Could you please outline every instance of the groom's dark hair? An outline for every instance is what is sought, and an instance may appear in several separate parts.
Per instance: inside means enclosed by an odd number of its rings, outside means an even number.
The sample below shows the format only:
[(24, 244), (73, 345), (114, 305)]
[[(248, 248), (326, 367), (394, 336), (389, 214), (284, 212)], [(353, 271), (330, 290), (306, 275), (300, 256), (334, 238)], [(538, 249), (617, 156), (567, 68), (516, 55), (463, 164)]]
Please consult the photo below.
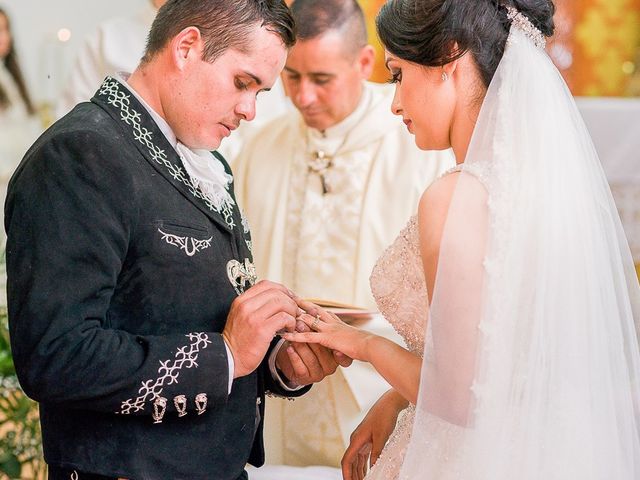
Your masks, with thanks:
[(255, 25), (261, 25), (278, 36), (287, 49), (295, 45), (296, 37), (295, 23), (284, 0), (169, 0), (159, 9), (148, 36), (146, 48), (142, 63), (148, 62), (160, 51), (179, 33), (186, 28), (193, 26), (199, 29), (205, 44), (202, 60), (213, 62), (227, 50), (232, 48), (246, 53), (250, 47), (250, 32)]
[(295, 0), (291, 5), (291, 10), (297, 27), (298, 39), (302, 41), (318, 37), (330, 31), (338, 31), (345, 40), (345, 47), (349, 50), (355, 52), (367, 45), (367, 31), (364, 13), (357, 0)]

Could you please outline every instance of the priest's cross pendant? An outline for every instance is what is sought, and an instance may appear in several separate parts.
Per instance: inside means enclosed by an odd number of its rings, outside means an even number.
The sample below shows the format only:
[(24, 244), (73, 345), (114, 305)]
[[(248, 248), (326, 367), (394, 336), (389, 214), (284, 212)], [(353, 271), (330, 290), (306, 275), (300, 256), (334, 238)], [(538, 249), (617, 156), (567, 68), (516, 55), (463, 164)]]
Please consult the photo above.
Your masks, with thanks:
[(332, 166), (333, 157), (327, 154), (324, 151), (320, 150), (311, 154), (311, 158), (308, 164), (309, 171), (317, 174), (320, 178), (322, 189), (322, 194), (325, 195), (331, 191), (329, 183), (326, 177), (327, 170)]
[(322, 191), (323, 195), (325, 195), (330, 192), (330, 190), (324, 174), (321, 174), (320, 177), (322, 187)]

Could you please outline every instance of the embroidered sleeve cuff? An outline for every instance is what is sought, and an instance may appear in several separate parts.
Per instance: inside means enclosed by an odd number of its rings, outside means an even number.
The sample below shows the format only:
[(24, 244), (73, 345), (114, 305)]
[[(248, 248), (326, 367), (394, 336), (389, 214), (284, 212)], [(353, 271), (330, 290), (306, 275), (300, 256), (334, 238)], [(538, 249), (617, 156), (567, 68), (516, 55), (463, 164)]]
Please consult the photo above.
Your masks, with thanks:
[(223, 339), (227, 355), (229, 373), (228, 382), (228, 394), (232, 393), (231, 392), (234, 377), (235, 365), (234, 359), (231, 351), (225, 340)]
[(272, 350), (268, 361), (269, 369), (273, 379), (277, 381), (284, 390), (290, 392), (295, 392), (301, 390), (305, 386), (300, 386), (290, 382), (284, 376), (280, 375), (280, 373), (276, 366), (276, 358), (285, 341), (284, 339), (281, 339)]

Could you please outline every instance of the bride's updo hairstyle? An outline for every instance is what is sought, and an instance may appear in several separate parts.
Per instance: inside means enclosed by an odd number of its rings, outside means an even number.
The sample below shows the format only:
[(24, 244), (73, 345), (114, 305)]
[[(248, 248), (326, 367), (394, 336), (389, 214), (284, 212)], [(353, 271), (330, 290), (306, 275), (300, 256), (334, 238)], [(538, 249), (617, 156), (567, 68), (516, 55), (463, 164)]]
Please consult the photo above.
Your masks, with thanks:
[(478, 68), (485, 88), (489, 86), (504, 51), (510, 25), (505, 6), (512, 6), (522, 13), (548, 38), (554, 31), (553, 16), (556, 8), (551, 0), (389, 0), (382, 8), (376, 19), (376, 25), (380, 39), (386, 50), (398, 58), (427, 67), (437, 67), (445, 65), (459, 58), (469, 50)]

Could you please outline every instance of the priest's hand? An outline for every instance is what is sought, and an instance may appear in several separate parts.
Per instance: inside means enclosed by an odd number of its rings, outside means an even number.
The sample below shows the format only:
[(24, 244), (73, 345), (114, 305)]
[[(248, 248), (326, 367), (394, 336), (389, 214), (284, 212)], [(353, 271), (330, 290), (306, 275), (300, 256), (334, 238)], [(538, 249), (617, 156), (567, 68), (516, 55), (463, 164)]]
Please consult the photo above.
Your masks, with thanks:
[(241, 295), (236, 298), (232, 304), (222, 335), (233, 356), (234, 364), (234, 378), (247, 375), (254, 371), (262, 361), (277, 331), (294, 331), (299, 308), (294, 298), (294, 294), (282, 285), (267, 281), (261, 281)]
[[(293, 343), (285, 342), (276, 356), (276, 366), (292, 384), (300, 386), (318, 382), (335, 372), (338, 366), (349, 367), (353, 360), (342, 353), (330, 350), (318, 344)], [(296, 325), (296, 331), (302, 333), (312, 331), (304, 322), (298, 321)]]

